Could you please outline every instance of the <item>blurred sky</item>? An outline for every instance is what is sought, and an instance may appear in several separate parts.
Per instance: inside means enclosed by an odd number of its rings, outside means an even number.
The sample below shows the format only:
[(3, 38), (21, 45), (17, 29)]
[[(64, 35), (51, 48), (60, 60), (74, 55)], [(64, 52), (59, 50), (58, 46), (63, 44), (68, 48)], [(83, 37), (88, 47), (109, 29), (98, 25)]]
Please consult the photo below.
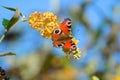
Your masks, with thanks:
[[(91, 1), (89, 0), (0, 0), (0, 5), (3, 6), (14, 7), (12, 8), (18, 7), (22, 13), (28, 17), (30, 13), (36, 11), (43, 12), (51, 11), (55, 13), (56, 15), (58, 12), (58, 11), (62, 9), (62, 10), (59, 14), (59, 16), (63, 21), (63, 18), (69, 17), (71, 18), (68, 12), (68, 10), (72, 7), (73, 9), (76, 8), (85, 1)], [(43, 46), (43, 44), (48, 45), (52, 45), (52, 41), (48, 39), (46, 39), (40, 36), (39, 32), (31, 28), (28, 23), (24, 22), (26, 23), (21, 23), (19, 24), (10, 31), (21, 31), (23, 32), (22, 37), (15, 41), (11, 42), (4, 42), (0, 43), (0, 52), (6, 52), (10, 51), (16, 53), (18, 57), (19, 56), (23, 55), (27, 55), (27, 53), (31, 53), (38, 49), (42, 48)], [(106, 16), (110, 19), (114, 19), (115, 22), (119, 23), (120, 21), (120, 15), (118, 15), (112, 12), (112, 7), (116, 5), (119, 7), (120, 7), (120, 1), (118, 0), (94, 0), (94, 3), (98, 5), (102, 10), (105, 16)], [(99, 50), (101, 47), (105, 46), (105, 42), (99, 43), (100, 46), (96, 46), (92, 49), (88, 51), (87, 52), (82, 60), (80, 61), (75, 62), (75, 65), (78, 66), (83, 66), (83, 64), (81, 65), (80, 63), (84, 63), (88, 61), (90, 61), (96, 58), (101, 64), (98, 69), (100, 69), (104, 70), (104, 66), (105, 62), (101, 60), (103, 59)], [(105, 18), (99, 15), (103, 15), (100, 13), (96, 11), (97, 7), (91, 4), (86, 8), (85, 13), (89, 20), (93, 30), (98, 30), (100, 24), (104, 19)], [(73, 34), (80, 42), (78, 45), (81, 50), (84, 49), (85, 45), (87, 45), (90, 41), (91, 40), (90, 35), (88, 35), (87, 31), (84, 26), (80, 23), (76, 22), (74, 26), (76, 26), (74, 30), (73, 31), (74, 34)], [(0, 34), (1, 36), (4, 31), (4, 29), (2, 25), (2, 19), (5, 18), (10, 19), (13, 14), (13, 12), (7, 10), (1, 7), (0, 8)], [(55, 55), (64, 56), (65, 56), (61, 49), (59, 49), (53, 48)], [(105, 34), (108, 35), (110, 31), (110, 25), (106, 25), (105, 30)], [(6, 68), (7, 66), (7, 65), (2, 63), (4, 62), (4, 58), (1, 58), (0, 61), (0, 65), (3, 64)], [(56, 51), (60, 53), (55, 53)], [(92, 59), (91, 57), (92, 54)], [(77, 32), (78, 31), (80, 32)], [(73, 62), (74, 64), (74, 61)]]

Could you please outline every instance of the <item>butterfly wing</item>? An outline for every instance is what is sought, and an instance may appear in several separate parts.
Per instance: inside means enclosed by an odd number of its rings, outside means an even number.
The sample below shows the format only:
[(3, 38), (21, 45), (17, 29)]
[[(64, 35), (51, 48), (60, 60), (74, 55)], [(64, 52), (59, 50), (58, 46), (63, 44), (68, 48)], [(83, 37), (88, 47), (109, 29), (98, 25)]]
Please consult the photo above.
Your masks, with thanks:
[(71, 35), (71, 19), (67, 18), (65, 19), (63, 19), (65, 20), (61, 23), (60, 28), (65, 35)]
[(65, 49), (76, 50), (76, 48), (77, 48), (75, 44), (72, 40), (72, 39), (68, 40), (64, 43), (63, 49), (64, 48)]
[(71, 19), (67, 18), (61, 23), (60, 28), (56, 29), (54, 29), (52, 36), (53, 43), (55, 47), (58, 47), (63, 46), (66, 41), (72, 39), (71, 34)]
[(56, 30), (55, 28), (52, 34), (52, 37), (53, 43), (55, 47), (59, 47), (62, 46), (62, 41), (59, 40), (58, 42), (58, 40), (62, 33), (61, 29), (57, 28)]

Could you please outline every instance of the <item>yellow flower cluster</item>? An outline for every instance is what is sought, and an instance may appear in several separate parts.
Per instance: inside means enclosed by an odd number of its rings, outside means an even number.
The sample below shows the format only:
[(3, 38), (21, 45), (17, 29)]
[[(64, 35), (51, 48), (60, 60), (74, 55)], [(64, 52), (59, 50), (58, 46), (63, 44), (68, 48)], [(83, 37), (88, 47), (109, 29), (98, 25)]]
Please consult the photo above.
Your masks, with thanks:
[[(29, 23), (31, 27), (39, 31), (43, 37), (48, 38), (52, 38), (52, 33), (55, 28), (60, 28), (60, 22), (57, 21), (57, 17), (54, 13), (50, 12), (35, 12), (31, 13), (28, 19), (28, 23)], [(76, 50), (72, 51), (71, 49), (67, 50), (63, 48), (63, 50), (66, 54), (69, 59), (70, 53), (72, 53), (74, 57), (74, 58), (79, 59), (80, 57), (80, 53), (81, 53), (78, 48)], [(74, 38), (72, 38), (72, 41), (76, 44), (78, 44), (78, 40), (77, 40)]]
[(51, 36), (52, 32), (54, 29), (59, 27), (59, 23), (57, 21), (57, 16), (55, 15), (51, 12), (34, 12), (30, 14), (28, 21), (31, 27), (38, 30), (41, 34), (43, 37), (47, 38), (51, 38), (52, 36), (52, 34)]
[(77, 46), (77, 48), (74, 52), (73, 50), (72, 53), (75, 59), (80, 59), (81, 55), (80, 56), (81, 52)]
[(72, 38), (72, 41), (76, 44), (78, 44), (80, 42), (74, 38)]
[[(78, 47), (77, 48), (77, 49), (71, 52), (73, 55), (75, 59), (78, 59), (82, 56), (80, 55), (81, 53)], [(76, 44), (78, 44), (79, 41), (74, 38), (72, 38), (72, 41)]]

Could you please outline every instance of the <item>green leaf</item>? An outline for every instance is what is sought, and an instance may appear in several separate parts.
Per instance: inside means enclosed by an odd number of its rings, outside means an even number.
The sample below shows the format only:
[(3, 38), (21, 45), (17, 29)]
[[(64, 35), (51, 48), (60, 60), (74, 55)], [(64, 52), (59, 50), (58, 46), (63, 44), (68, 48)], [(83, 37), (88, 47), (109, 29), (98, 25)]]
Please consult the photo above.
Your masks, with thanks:
[[(11, 11), (16, 11), (16, 9), (14, 8), (3, 6), (2, 7)], [(20, 16), (22, 16), (22, 13), (20, 13)]]
[(4, 18), (3, 19), (2, 24), (4, 27), (6, 29), (9, 22), (9, 20)]
[(4, 8), (12, 11), (16, 11), (16, 9), (14, 8), (3, 6), (2, 7)]
[(20, 12), (17, 7), (15, 13), (13, 16), (10, 20), (6, 28), (6, 32), (7, 31), (15, 25), (18, 21), (20, 17)]

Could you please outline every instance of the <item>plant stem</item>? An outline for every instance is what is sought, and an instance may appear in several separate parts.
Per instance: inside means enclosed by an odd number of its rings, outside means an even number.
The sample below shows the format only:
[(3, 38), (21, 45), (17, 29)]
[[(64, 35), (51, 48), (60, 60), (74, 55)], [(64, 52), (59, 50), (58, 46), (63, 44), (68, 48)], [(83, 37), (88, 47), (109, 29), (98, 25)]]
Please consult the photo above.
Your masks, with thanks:
[(6, 30), (5, 32), (0, 38), (0, 44), (2, 41), (5, 37), (7, 33)]

